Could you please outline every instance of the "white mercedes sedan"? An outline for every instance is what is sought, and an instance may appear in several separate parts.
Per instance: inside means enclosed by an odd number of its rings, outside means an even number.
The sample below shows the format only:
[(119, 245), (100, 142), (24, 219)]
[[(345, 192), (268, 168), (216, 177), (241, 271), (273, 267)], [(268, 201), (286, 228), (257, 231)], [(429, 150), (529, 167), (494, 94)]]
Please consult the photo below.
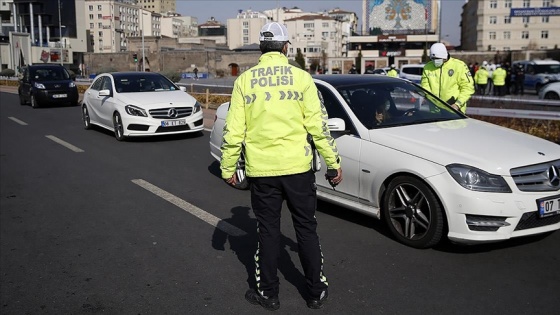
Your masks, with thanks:
[(82, 117), (85, 129), (90, 129), (93, 124), (113, 131), (117, 140), (121, 141), (129, 137), (200, 132), (203, 130), (203, 115), (201, 105), (196, 99), (187, 93), (185, 87), (179, 87), (163, 75), (149, 72), (118, 72), (114, 73), (104, 73), (97, 76), (90, 87), (85, 91), (82, 103)]
[[(446, 238), (453, 242), (467, 244), (501, 241), (516, 237), (546, 233), (560, 229), (560, 145), (540, 138), (467, 117), (417, 85), (405, 80), (382, 76), (320, 75), (313, 78), (324, 99), (324, 104), (329, 116), (328, 126), (341, 154), (344, 179), (334, 190), (329, 184), (322, 171), (316, 175), (318, 198), (383, 220), (397, 241), (416, 248), (429, 248)], [(215, 159), (220, 160), (223, 128), (229, 104), (220, 105), (210, 139), (210, 153)], [(242, 158), (238, 164), (238, 176), (243, 179), (238, 188), (247, 188), (248, 184), (243, 172), (244, 163)]]

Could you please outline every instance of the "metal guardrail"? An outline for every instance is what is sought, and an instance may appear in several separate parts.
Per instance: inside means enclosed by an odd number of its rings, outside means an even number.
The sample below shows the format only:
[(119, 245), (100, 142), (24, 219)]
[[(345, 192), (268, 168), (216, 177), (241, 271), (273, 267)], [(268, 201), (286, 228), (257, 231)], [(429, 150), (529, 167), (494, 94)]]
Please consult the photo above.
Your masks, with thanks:
[[(527, 110), (513, 109), (491, 108), (479, 108), (467, 107), (467, 115), (490, 116), (498, 117), (517, 118), (535, 119), (546, 120), (560, 120), (560, 111), (545, 111)], [(557, 105), (560, 106), (560, 103)]]

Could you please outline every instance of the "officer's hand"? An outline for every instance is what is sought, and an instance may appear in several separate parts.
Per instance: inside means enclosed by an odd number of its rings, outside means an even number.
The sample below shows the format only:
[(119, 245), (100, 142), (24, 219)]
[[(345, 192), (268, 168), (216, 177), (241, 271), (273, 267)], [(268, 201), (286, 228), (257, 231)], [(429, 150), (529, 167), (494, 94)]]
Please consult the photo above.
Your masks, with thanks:
[(342, 173), (342, 169), (340, 168), (338, 169), (337, 170), (337, 176), (331, 179), (331, 182), (336, 185), (337, 185), (341, 182), (343, 178)]
[(230, 178), (226, 180), (227, 183), (233, 186), (235, 186), (238, 182), (237, 176), (235, 172)]
[(454, 109), (459, 111), (460, 109), (458, 105), (456, 104), (452, 104), (451, 107), (454, 108)]

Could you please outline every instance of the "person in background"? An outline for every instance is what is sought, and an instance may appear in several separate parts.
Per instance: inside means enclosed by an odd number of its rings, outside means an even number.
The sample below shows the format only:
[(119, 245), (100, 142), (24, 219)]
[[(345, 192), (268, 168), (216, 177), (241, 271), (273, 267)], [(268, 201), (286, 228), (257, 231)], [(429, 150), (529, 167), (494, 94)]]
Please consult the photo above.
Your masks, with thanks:
[(357, 72), (356, 68), (354, 64), (352, 64), (351, 68), (348, 73), (351, 74), (357, 74)]
[(477, 94), (480, 95), (484, 95), (486, 91), (488, 80), (488, 72), (485, 68), (484, 66), (483, 66), (479, 68), (475, 74), (474, 79), (477, 89)]
[(524, 85), (525, 75), (524, 66), (520, 63), (514, 70), (514, 79), (513, 77), (514, 83), (514, 94), (520, 95), (524, 95)]
[(511, 83), (512, 77), (512, 69), (509, 62), (505, 62), (504, 66), (503, 64), (503, 69), (506, 70), (507, 75), (506, 76), (506, 81), (504, 89), (505, 96), (511, 94), (511, 87), (512, 81)]
[(506, 78), (507, 74), (506, 70), (502, 68), (501, 64), (497, 64), (496, 66), (496, 70), (494, 72), (493, 70), (492, 79), (494, 86), (494, 96), (504, 96), (505, 94), (505, 90)]
[(193, 71), (194, 73), (194, 79), (197, 80), (198, 80), (198, 68), (195, 67)]
[(493, 75), (493, 72), (496, 68), (495, 64), (492, 61), (487, 64), (486, 68), (488, 72), (489, 79), (488, 82), (487, 91), (487, 95), (490, 95), (494, 93)]
[(421, 86), (448, 103), (455, 109), (460, 111), (466, 113), (467, 102), (474, 92), (474, 82), (467, 65), (461, 60), (451, 57), (443, 43), (436, 43), (431, 46), (429, 56), (431, 60), (424, 66), (421, 81)]
[[(315, 215), (317, 200), (315, 174), (312, 170), (312, 144), (307, 140), (310, 135), (315, 147), (323, 157), (328, 169), (333, 170), (335, 174), (327, 180), (334, 186), (343, 180), (338, 150), (327, 126), (327, 114), (314, 81), (309, 73), (289, 64), (287, 54), (289, 42), (289, 35), (286, 27), (278, 22), (269, 22), (263, 26), (260, 32), (260, 49), (262, 54), (257, 65), (243, 72), (235, 81), (223, 134), (222, 154), (220, 165), (222, 178), (229, 184), (235, 185), (238, 181), (235, 171), (242, 149), (245, 155), (245, 168), (251, 191), (251, 205), (257, 221), (258, 242), (255, 257), (255, 270), (256, 288), (247, 290), (245, 299), (252, 304), (259, 305), (268, 310), (279, 310), (279, 278), (277, 274), (282, 236), (280, 228), (282, 205), (285, 199), (291, 213), (298, 245), (298, 251), (307, 287), (306, 303), (309, 308), (315, 309), (322, 308), (328, 296), (328, 282), (323, 270), (323, 256), (317, 232), (317, 221)], [(285, 98), (280, 95), (286, 91), (299, 93), (300, 98)]]
[(395, 68), (395, 64), (391, 64), (390, 69), (387, 73), (387, 76), (392, 77), (396, 77), (394, 78), (398, 77), (398, 73), (396, 69)]

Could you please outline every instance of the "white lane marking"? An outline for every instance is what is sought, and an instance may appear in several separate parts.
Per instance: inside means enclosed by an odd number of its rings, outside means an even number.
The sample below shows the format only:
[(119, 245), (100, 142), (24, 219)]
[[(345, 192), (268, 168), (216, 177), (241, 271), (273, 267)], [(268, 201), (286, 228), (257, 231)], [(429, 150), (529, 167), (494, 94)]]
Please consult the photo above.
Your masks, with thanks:
[(17, 123), (21, 125), (28, 125), (27, 123), (18, 119), (14, 117), (8, 117), (8, 118)]
[(80, 153), (85, 151), (75, 146), (56, 137), (51, 135), (46, 135), (46, 137), (59, 144), (77, 153)]
[(244, 231), (197, 207), (162, 189), (142, 179), (133, 179), (132, 182), (165, 200), (173, 204), (198, 218), (232, 236), (245, 236), (246, 234)]

